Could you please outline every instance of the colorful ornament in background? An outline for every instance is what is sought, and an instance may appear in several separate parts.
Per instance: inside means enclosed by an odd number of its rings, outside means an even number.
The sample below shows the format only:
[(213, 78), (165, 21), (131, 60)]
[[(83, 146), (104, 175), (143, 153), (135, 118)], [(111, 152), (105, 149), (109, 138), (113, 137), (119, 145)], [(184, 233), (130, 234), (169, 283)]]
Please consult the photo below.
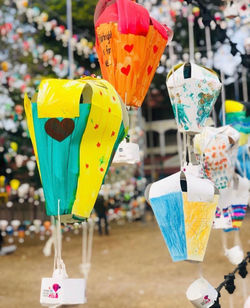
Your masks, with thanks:
[(5, 186), (5, 179), (6, 179), (4, 175), (1, 175), (0, 178), (0, 186), (1, 188)]
[(246, 107), (243, 103), (231, 100), (226, 100), (225, 102), (226, 120), (226, 124), (230, 125), (240, 132), (240, 139), (239, 144), (240, 146), (245, 144), (248, 143), (248, 139), (250, 135), (250, 116), (247, 116), (247, 112)]
[(182, 63), (175, 66), (169, 73), (167, 77), (167, 82), (166, 82), (173, 110), (177, 122), (178, 130), (185, 132), (191, 132), (195, 133), (200, 132), (202, 127), (204, 127), (220, 92), (221, 84), (217, 75), (214, 71), (205, 67), (197, 65), (193, 63)]
[(18, 148), (18, 144), (15, 142), (10, 142), (10, 146), (13, 151), (16, 152), (17, 152)]
[[(30, 24), (37, 23), (39, 31), (45, 29), (45, 36), (49, 36), (53, 33), (57, 41), (62, 41), (64, 47), (67, 47), (69, 39), (70, 33), (68, 29), (67, 30), (65, 26), (58, 24), (57, 20), (53, 19), (49, 20), (49, 16), (47, 12), (41, 12), (38, 7), (29, 7), (23, 4), (24, 1), (16, 0), (15, 1), (19, 14), (26, 14), (27, 20)], [(93, 55), (96, 59), (95, 53), (96, 55), (95, 50), (93, 42), (89, 42), (86, 38), (73, 34), (71, 44), (73, 51), (76, 51), (78, 55), (84, 55), (85, 57), (89, 57)]]
[(14, 179), (10, 181), (10, 185), (12, 190), (17, 191), (17, 189), (18, 189), (20, 185), (20, 181), (16, 179)]
[(9, 66), (8, 62), (5, 61), (1, 63), (1, 69), (5, 72), (7, 72), (9, 68)]
[(226, 229), (225, 230), (226, 232), (234, 230), (239, 230), (242, 224), (244, 217), (245, 217), (249, 199), (249, 189), (250, 187), (248, 179), (242, 177), (238, 175), (235, 175), (234, 181), (231, 188), (232, 192), (230, 200), (231, 214), (232, 224), (232, 228)]
[(121, 141), (125, 136), (128, 126), (128, 116), (124, 105), (114, 88), (105, 80), (85, 77), (79, 80), (62, 80), (50, 79), (42, 81), (37, 94), (32, 99), (32, 103), (25, 95), (25, 109), (29, 130), (35, 153), (42, 182), (46, 201), (47, 215), (58, 215), (58, 203), (60, 199), (60, 214), (64, 220), (81, 219), (89, 216), (97, 197), (99, 190), (110, 165), (113, 155)]
[(219, 196), (218, 190), (214, 186), (212, 182), (206, 179), (202, 179), (192, 175), (187, 172), (179, 172), (154, 183), (148, 186), (145, 193), (145, 197), (151, 205), (173, 261), (193, 260), (194, 261), (203, 261), (208, 241)]
[(197, 134), (194, 139), (194, 147), (195, 153), (199, 155), (199, 159), (202, 165), (203, 169), (204, 176), (214, 182), (215, 186), (219, 189), (224, 189), (228, 187), (230, 182), (233, 178), (237, 155), (239, 138), (240, 138), (240, 134), (236, 130), (230, 126), (224, 126), (219, 128), (209, 127), (205, 127), (200, 134)]
[(250, 180), (250, 146), (249, 144), (245, 144), (247, 145), (240, 146), (238, 150), (237, 160), (236, 165), (237, 169), (241, 176), (243, 176)]
[(148, 11), (140, 5), (130, 0), (119, 0), (107, 2), (104, 0), (100, 0), (97, 5), (94, 18), (96, 34), (96, 48), (103, 77), (113, 85), (123, 100), (125, 104), (129, 106), (140, 107), (143, 101), (163, 53), (167, 44), (172, 38), (172, 31), (167, 27), (162, 25), (149, 15)]

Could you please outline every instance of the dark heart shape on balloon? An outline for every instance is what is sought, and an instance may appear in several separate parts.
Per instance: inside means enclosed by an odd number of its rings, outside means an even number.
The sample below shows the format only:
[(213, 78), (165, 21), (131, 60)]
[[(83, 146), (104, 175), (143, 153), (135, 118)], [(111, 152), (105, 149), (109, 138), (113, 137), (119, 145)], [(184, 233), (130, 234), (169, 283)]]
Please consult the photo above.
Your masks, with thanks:
[(55, 118), (50, 118), (45, 124), (45, 130), (48, 135), (54, 139), (60, 142), (67, 138), (70, 134), (71, 135), (74, 129), (74, 122), (72, 119), (66, 118), (61, 121)]

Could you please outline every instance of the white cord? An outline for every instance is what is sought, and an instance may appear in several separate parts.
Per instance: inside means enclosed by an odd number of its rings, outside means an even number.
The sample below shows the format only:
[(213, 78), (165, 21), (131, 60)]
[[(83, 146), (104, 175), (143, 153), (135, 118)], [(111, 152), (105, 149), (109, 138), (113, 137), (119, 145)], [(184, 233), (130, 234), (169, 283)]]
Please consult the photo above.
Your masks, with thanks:
[(95, 225), (92, 219), (88, 219), (90, 220), (87, 222), (83, 222), (82, 225), (83, 230), (82, 237), (82, 263), (80, 267), (86, 281), (87, 284), (88, 275), (90, 270), (91, 265), (92, 249), (93, 240), (94, 226)]

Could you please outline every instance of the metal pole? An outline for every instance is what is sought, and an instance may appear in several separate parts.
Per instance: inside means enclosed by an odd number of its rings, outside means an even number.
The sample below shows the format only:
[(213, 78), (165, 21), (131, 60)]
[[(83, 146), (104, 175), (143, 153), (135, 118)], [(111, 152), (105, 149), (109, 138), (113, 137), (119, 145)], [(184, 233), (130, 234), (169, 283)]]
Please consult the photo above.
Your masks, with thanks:
[(243, 65), (242, 67), (242, 82), (243, 98), (244, 102), (248, 102), (248, 93), (247, 78), (247, 67), (246, 69)]
[[(213, 54), (211, 42), (211, 33), (210, 28), (211, 27), (207, 26), (205, 28), (205, 37), (206, 41), (207, 55), (208, 62), (207, 63), (207, 67), (212, 68), (213, 66)], [(215, 107), (214, 105), (212, 112), (212, 116), (215, 128), (217, 125), (217, 117)]]
[(210, 28), (211, 27), (207, 26), (205, 28), (205, 37), (206, 41), (207, 55), (208, 61), (207, 66), (210, 68), (212, 68), (213, 64), (212, 61), (213, 63), (213, 55), (211, 43), (211, 35)]
[(73, 34), (72, 25), (72, 2), (71, 0), (67, 0), (67, 27), (69, 32), (68, 47), (68, 52), (69, 70), (69, 79), (73, 79), (74, 77), (74, 58), (72, 46), (72, 32)]
[(239, 96), (239, 82), (237, 77), (235, 81), (234, 80), (234, 85), (235, 99), (237, 101), (239, 101), (240, 97)]
[(189, 56), (190, 62), (194, 62), (194, 35), (193, 22), (193, 18), (194, 18), (192, 14), (192, 6), (190, 3), (189, 7), (188, 22), (189, 44)]

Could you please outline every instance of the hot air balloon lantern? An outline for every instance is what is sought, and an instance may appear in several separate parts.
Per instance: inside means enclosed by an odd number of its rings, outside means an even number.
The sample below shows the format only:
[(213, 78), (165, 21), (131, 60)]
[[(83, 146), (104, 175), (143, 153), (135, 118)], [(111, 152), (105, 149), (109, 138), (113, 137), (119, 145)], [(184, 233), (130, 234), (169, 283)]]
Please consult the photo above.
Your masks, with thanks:
[(246, 214), (249, 198), (249, 189), (250, 187), (248, 179), (247, 179), (235, 174), (234, 180), (232, 184), (231, 191), (232, 191), (230, 201), (230, 210), (232, 222), (232, 227), (225, 230), (226, 231), (239, 230), (241, 227), (244, 218)]
[(170, 98), (178, 129), (182, 132), (197, 133), (201, 131), (201, 128), (205, 126), (206, 121), (210, 114), (220, 92), (221, 84), (217, 75), (214, 71), (205, 67), (197, 65), (193, 63), (182, 63), (175, 66), (169, 73), (167, 77), (167, 82), (166, 82)]
[(97, 197), (99, 190), (110, 165), (112, 156), (126, 133), (128, 125), (127, 111), (116, 91), (107, 81), (90, 77), (77, 80), (66, 80), (48, 79), (42, 81), (37, 94), (32, 98), (32, 102), (25, 95), (25, 109), (30, 135), (33, 145), (44, 191), (46, 203), (46, 210), (48, 215), (58, 215), (58, 204), (60, 200), (60, 213), (62, 221), (80, 220), (89, 216)]
[(213, 181), (215, 185), (219, 190), (228, 188), (230, 183), (233, 178), (236, 161), (237, 157), (238, 145), (240, 135), (235, 129), (230, 126), (224, 126), (219, 128), (209, 127), (205, 127), (200, 134), (197, 134), (194, 138), (194, 148), (195, 152), (199, 155), (200, 159), (203, 169), (203, 173), (205, 177)]
[(148, 11), (143, 7), (134, 1), (128, 0), (113, 0), (109, 1), (103, 0), (99, 0), (96, 7), (94, 19), (95, 23), (96, 39), (96, 48), (103, 77), (113, 85), (127, 106), (140, 107), (143, 101), (158, 65), (167, 43), (172, 39), (172, 31), (167, 27), (162, 25), (149, 15)]
[(146, 189), (145, 196), (148, 201), (151, 205), (157, 221), (173, 261), (193, 260), (194, 261), (203, 261), (208, 241), (219, 196), (218, 191), (210, 180), (200, 178), (190, 173), (179, 172), (175, 174), (149, 185)]

